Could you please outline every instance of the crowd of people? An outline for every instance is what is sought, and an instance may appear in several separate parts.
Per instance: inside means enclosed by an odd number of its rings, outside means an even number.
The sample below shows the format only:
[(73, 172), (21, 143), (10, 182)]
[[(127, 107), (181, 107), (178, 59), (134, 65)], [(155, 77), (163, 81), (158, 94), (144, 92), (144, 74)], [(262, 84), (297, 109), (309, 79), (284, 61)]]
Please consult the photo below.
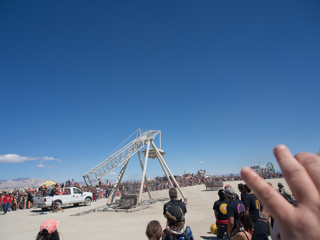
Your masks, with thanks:
[[(238, 187), (240, 197), (230, 185), (226, 185), (224, 189), (218, 190), (219, 200), (214, 203), (213, 208), (216, 217), (217, 231), (217, 239), (223, 238), (225, 234), (229, 239), (236, 240), (241, 239), (246, 240), (267, 239), (270, 233), (273, 240), (284, 239), (318, 239), (320, 234), (320, 228), (318, 228), (320, 221), (320, 177), (319, 173), (320, 167), (320, 157), (309, 153), (301, 153), (293, 156), (285, 145), (279, 145), (274, 149), (274, 153), (286, 180), (295, 198), (289, 197), (281, 183), (278, 184), (278, 191), (269, 183), (256, 174), (252, 169), (245, 167), (241, 170), (241, 175), (246, 184), (239, 184)], [(182, 240), (194, 240), (191, 228), (187, 223), (186, 216), (187, 210), (185, 205), (181, 200), (177, 200), (177, 192), (174, 187), (169, 190), (170, 201), (164, 205), (163, 213), (167, 220), (166, 227), (162, 228), (158, 220), (151, 220), (147, 225), (146, 232), (147, 239), (158, 240), (160, 239), (169, 240), (177, 239)], [(57, 229), (60, 223), (51, 219), (41, 224), (37, 239), (60, 239)]]
[[(100, 180), (97, 185), (93, 186), (81, 185), (73, 180), (68, 180), (60, 184), (50, 185), (43, 185), (35, 189), (26, 189), (28, 190), (20, 189), (6, 190), (0, 193), (0, 212), (3, 210), (4, 214), (10, 211), (15, 211), (18, 209), (28, 209), (32, 208), (33, 202), (33, 197), (39, 197), (68, 194), (68, 187), (78, 187), (83, 191), (92, 192), (93, 196), (93, 201), (100, 199), (109, 197), (114, 186), (111, 182), (107, 181), (104, 183)], [(207, 181), (234, 181), (241, 180), (241, 175), (220, 176), (206, 176), (199, 174), (186, 174), (182, 176), (175, 176), (176, 180), (181, 187), (185, 187), (203, 184)], [(116, 190), (116, 196), (124, 196), (130, 194), (135, 194), (139, 193), (141, 181), (126, 181), (119, 184)], [(158, 177), (149, 181), (143, 185), (143, 192), (150, 191), (157, 191), (171, 188), (170, 185), (166, 177)], [(278, 178), (282, 177), (282, 173), (275, 173), (262, 176), (264, 178)]]
[[(278, 184), (278, 190), (273, 188), (272, 184), (264, 180), (251, 169), (245, 166), (241, 171), (241, 175), (246, 184), (239, 184), (238, 189), (240, 193), (240, 197), (231, 186), (226, 185), (224, 190), (218, 190), (219, 200), (214, 203), (213, 208), (216, 217), (217, 231), (217, 239), (222, 239), (226, 233), (228, 239), (235, 240), (266, 240), (270, 234), (273, 240), (310, 239), (314, 240), (319, 239), (320, 231), (319, 225), (320, 221), (320, 157), (313, 154), (307, 153), (301, 153), (293, 156), (285, 145), (278, 145), (274, 150), (274, 154), (282, 170), (288, 184), (295, 197), (295, 199), (286, 192), (280, 181)], [(165, 217), (167, 217), (167, 225), (163, 232), (159, 222), (155, 220), (151, 221), (147, 226), (146, 231), (146, 236), (150, 239), (154, 240), (165, 239), (171, 239), (188, 240), (193, 239), (192, 230), (186, 225), (183, 215), (187, 212), (181, 202), (171, 200), (167, 205), (165, 213)]]
[(9, 211), (15, 211), (18, 209), (23, 209), (21, 210), (30, 209), (32, 206), (33, 197), (33, 193), (32, 191), (22, 190), (18, 190), (16, 189), (12, 191), (3, 191), (0, 195), (0, 212), (2, 212), (5, 214)]

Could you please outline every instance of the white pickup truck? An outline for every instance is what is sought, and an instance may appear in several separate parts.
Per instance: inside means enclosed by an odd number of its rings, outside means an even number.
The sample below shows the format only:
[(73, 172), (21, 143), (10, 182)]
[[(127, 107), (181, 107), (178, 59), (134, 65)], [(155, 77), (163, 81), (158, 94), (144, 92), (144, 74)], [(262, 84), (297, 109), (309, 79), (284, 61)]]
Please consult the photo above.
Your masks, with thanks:
[(53, 193), (54, 191), (49, 195), (51, 196), (39, 197), (34, 197), (33, 207), (36, 208), (40, 208), (45, 209), (51, 207), (53, 201), (55, 201), (58, 207), (62, 208), (60, 207), (63, 205), (73, 204), (75, 206), (79, 206), (80, 203), (84, 203), (87, 207), (88, 206), (90, 205), (93, 198), (92, 193), (88, 192), (84, 192), (78, 188), (74, 187), (67, 187), (62, 195), (57, 195)]

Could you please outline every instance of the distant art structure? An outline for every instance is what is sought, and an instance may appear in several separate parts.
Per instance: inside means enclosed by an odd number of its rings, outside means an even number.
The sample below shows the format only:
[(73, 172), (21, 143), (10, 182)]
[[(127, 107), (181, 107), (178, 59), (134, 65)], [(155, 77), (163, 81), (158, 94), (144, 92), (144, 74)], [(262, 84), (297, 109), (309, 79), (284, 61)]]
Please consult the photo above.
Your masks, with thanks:
[[(105, 178), (110, 174), (117, 168), (122, 165), (122, 168), (120, 172), (114, 185), (108, 200), (108, 205), (112, 204), (114, 200), (115, 194), (118, 188), (126, 169), (130, 159), (137, 152), (142, 171), (142, 175), (139, 193), (137, 201), (137, 207), (143, 203), (141, 198), (143, 190), (145, 183), (147, 186), (147, 179), (146, 174), (148, 158), (154, 159), (157, 158), (166, 176), (171, 187), (174, 188), (174, 184), (179, 191), (185, 202), (188, 202), (180, 187), (163, 158), (163, 156), (165, 153), (161, 148), (161, 130), (154, 130), (142, 131), (141, 129), (137, 129), (132, 135), (127, 138), (128, 139), (136, 133), (136, 138), (132, 141), (110, 156), (103, 161), (98, 165), (83, 175), (83, 179), (88, 186), (93, 186)], [(157, 148), (153, 140), (159, 135), (160, 148)], [(144, 154), (145, 158), (144, 164), (142, 161), (140, 151), (140, 150), (146, 146), (146, 149), (142, 153)], [(147, 187), (148, 195), (151, 200), (151, 195), (149, 190)], [(150, 144), (152, 147), (150, 150)]]
[(271, 174), (275, 173), (275, 168), (273, 164), (274, 163), (269, 162), (265, 165), (257, 165), (251, 166), (251, 170), (252, 168), (257, 174), (262, 175), (267, 174)]

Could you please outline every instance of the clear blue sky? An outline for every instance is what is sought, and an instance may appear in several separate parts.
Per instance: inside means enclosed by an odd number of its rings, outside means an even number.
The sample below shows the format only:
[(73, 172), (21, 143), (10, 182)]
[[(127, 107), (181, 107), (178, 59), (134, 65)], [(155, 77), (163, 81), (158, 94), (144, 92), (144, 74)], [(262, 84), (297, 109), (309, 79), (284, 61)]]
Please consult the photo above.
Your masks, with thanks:
[[(276, 164), (272, 153), (273, 147), (280, 143), (286, 144), (295, 153), (303, 151), (317, 153), (320, 146), (320, 1), (230, 1), (226, 0), (182, 1), (21, 1), (2, 0), (0, 4), (0, 156), (1, 179), (11, 179), (20, 177), (41, 178), (63, 181), (70, 179), (82, 180), (82, 175), (97, 164), (125, 139), (138, 128), (162, 130), (162, 148), (166, 151), (165, 160), (174, 174), (183, 174), (184, 170), (191, 172), (206, 168), (208, 174), (238, 173), (244, 165), (266, 164), (269, 160)], [(141, 173), (136, 154), (129, 164), (125, 179), (140, 179)], [(148, 164), (148, 177), (163, 175), (159, 163), (150, 160)]]

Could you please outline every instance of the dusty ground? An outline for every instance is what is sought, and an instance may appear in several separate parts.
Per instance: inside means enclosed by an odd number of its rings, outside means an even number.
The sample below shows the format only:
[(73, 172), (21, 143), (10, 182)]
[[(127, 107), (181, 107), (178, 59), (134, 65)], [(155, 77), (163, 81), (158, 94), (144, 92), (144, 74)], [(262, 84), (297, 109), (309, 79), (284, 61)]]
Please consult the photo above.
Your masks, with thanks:
[[(49, 214), (44, 215), (30, 216), (28, 215), (39, 211), (34, 209), (26, 210), (21, 210), (14, 212), (9, 212), (5, 215), (0, 215), (0, 239), (35, 239), (41, 223), (47, 219), (52, 219), (60, 221), (60, 225), (58, 229), (61, 235), (61, 239), (75, 239), (79, 240), (96, 239), (111, 239), (115, 240), (126, 239), (131, 239), (136, 240), (147, 239), (145, 232), (147, 223), (152, 220), (158, 220), (164, 228), (166, 221), (162, 214), (163, 208), (163, 202), (158, 202), (150, 206), (150, 208), (135, 212), (130, 213), (122, 212), (96, 212), (82, 216), (70, 216), (70, 215), (102, 206), (105, 206), (107, 198), (93, 203), (88, 207), (83, 206), (79, 207), (65, 207), (63, 213), (54, 213), (46, 212)], [(188, 199), (186, 221), (191, 228), (194, 235), (195, 239), (216, 239), (216, 236), (210, 233), (210, 225), (215, 222), (215, 218), (212, 208), (214, 201), (218, 200), (217, 191), (206, 191), (204, 185), (181, 188)], [(152, 192), (152, 197), (168, 197), (168, 189), (156, 192)], [(286, 190), (290, 191), (284, 179), (272, 179), (268, 182), (271, 182), (275, 188), (278, 182), (282, 182)], [(224, 182), (224, 184), (231, 184), (238, 194), (237, 185), (240, 181)], [(143, 198), (147, 199), (148, 195), (144, 194)]]

